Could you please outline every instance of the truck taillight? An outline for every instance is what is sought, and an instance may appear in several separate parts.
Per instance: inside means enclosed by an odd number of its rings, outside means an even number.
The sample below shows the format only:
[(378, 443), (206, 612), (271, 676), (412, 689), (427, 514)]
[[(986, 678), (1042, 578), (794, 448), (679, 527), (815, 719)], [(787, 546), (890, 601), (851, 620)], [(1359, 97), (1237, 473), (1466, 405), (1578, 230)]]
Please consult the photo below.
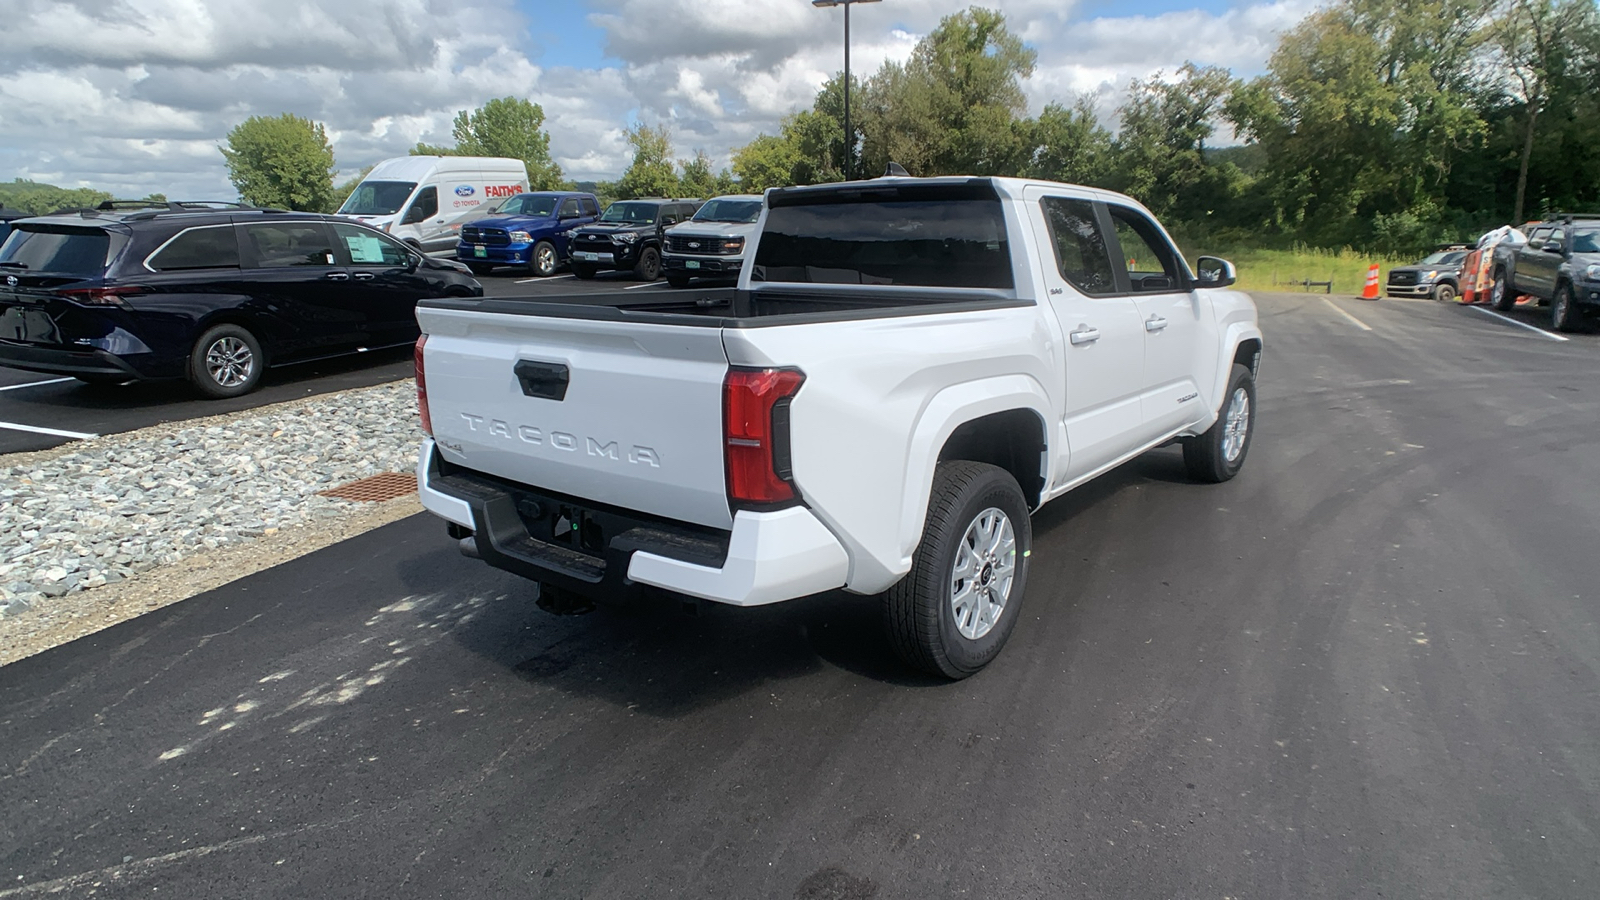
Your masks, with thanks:
[(428, 334), (422, 334), (418, 339), (415, 345), (414, 356), (415, 377), (420, 418), (422, 430), (431, 437), (432, 433), (430, 413), (428, 403), (425, 375), (424, 350), (428, 338)]
[(724, 420), (725, 458), (729, 499), (736, 504), (767, 505), (792, 501), (796, 495), (792, 479), (789, 432), (789, 402), (800, 388), (805, 376), (795, 369), (754, 369), (734, 368), (729, 371), (724, 382)]

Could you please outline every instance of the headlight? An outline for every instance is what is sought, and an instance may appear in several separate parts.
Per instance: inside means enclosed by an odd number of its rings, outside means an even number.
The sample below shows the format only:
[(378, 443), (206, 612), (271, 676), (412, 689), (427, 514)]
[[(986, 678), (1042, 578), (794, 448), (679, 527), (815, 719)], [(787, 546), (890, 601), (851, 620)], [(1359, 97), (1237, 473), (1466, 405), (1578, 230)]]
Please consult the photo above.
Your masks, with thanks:
[(1437, 270), (1432, 270), (1425, 273), (1422, 278), (1423, 281), (1432, 281), (1436, 279), (1439, 274)]
[(1600, 264), (1594, 264), (1587, 267), (1585, 271), (1586, 280), (1600, 282)]
[(613, 235), (613, 239), (620, 242), (631, 244), (637, 242), (639, 235), (633, 232), (621, 232)]
[(565, 238), (569, 240), (569, 241), (575, 238), (578, 233), (579, 229), (576, 228), (567, 230), (564, 234)]
[(513, 243), (529, 243), (532, 239), (530, 234), (525, 231), (512, 231), (509, 235), (509, 240)]
[(723, 245), (726, 252), (735, 254), (742, 252), (745, 243), (741, 237), (736, 239), (726, 239)]

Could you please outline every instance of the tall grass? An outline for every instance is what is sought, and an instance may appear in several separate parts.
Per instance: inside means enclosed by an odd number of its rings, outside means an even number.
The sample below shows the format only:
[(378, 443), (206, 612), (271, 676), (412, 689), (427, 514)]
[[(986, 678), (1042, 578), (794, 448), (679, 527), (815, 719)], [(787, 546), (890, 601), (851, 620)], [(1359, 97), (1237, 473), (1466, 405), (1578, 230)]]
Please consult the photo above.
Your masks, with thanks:
[[(1315, 282), (1331, 281), (1333, 293), (1361, 293), (1370, 264), (1379, 264), (1385, 274), (1391, 266), (1409, 264), (1413, 259), (1359, 252), (1347, 247), (1334, 250), (1311, 247), (1296, 242), (1287, 249), (1273, 249), (1210, 241), (1202, 237), (1178, 237), (1180, 249), (1191, 263), (1200, 255), (1218, 256), (1233, 262), (1238, 271), (1238, 288), (1245, 290), (1268, 291), (1297, 291), (1306, 289), (1299, 283), (1309, 280)], [(1311, 290), (1323, 291), (1320, 286)]]

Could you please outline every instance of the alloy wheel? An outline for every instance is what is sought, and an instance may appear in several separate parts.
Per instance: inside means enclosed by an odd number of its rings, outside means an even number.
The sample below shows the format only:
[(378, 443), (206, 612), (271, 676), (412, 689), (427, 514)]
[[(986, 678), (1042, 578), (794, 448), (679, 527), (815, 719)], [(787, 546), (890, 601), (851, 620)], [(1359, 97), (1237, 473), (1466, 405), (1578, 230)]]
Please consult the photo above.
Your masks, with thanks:
[(999, 508), (991, 507), (979, 513), (969, 525), (958, 546), (950, 581), (950, 604), (957, 630), (967, 639), (976, 640), (989, 633), (1000, 619), (1010, 596), (1016, 573), (1017, 560), (1015, 531), (1007, 515)]

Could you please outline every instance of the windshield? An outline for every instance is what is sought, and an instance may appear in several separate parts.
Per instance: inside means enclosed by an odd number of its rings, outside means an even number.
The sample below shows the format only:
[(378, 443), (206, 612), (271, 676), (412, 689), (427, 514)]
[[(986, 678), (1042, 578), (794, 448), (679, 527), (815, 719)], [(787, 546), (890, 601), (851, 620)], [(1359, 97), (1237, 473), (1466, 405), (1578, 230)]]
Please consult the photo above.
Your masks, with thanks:
[(659, 206), (652, 203), (618, 202), (610, 205), (601, 217), (599, 221), (613, 223), (646, 224), (655, 224)]
[(92, 277), (104, 274), (110, 247), (110, 237), (105, 230), (53, 228), (46, 226), (20, 226), (0, 246), (0, 270), (21, 270)]
[(558, 198), (546, 196), (528, 195), (519, 195), (504, 201), (494, 212), (506, 215), (518, 215), (532, 217), (550, 217), (554, 212)]
[(1600, 231), (1594, 230), (1582, 230), (1573, 232), (1572, 241), (1572, 253), (1600, 253)]
[(1443, 266), (1460, 264), (1466, 256), (1466, 251), (1447, 251), (1432, 254), (1420, 261), (1417, 265), (1426, 265)]
[(416, 187), (415, 183), (384, 181), (363, 181), (352, 193), (339, 210), (340, 214), (348, 215), (371, 216), (391, 215), (399, 211)]
[(742, 223), (752, 223), (758, 220), (762, 207), (762, 200), (742, 200), (714, 199), (709, 201), (693, 216), (692, 221), (699, 222)]

